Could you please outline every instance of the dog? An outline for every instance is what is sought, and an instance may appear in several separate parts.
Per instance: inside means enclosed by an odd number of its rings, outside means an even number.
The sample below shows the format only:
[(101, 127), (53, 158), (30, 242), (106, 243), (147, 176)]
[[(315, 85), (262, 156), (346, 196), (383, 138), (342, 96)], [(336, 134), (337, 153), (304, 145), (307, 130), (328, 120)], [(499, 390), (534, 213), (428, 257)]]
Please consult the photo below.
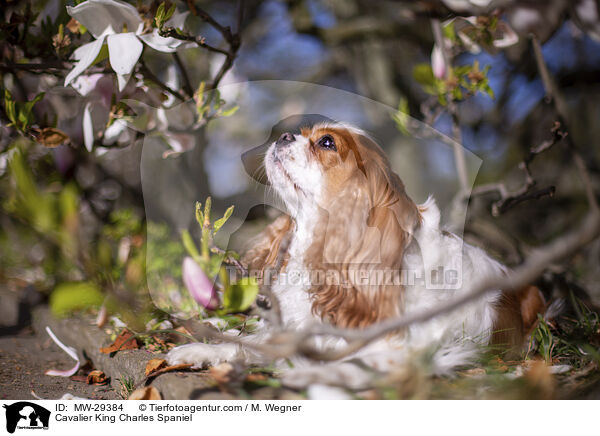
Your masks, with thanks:
[[(405, 314), (425, 310), (468, 291), (478, 280), (507, 273), (507, 268), (480, 249), (464, 242), (460, 237), (440, 229), (440, 212), (433, 198), (418, 206), (409, 196), (399, 176), (392, 171), (384, 152), (369, 135), (355, 127), (340, 123), (318, 123), (297, 133), (284, 132), (268, 149), (264, 163), (269, 182), (288, 210), (251, 241), (242, 259), (250, 271), (276, 271), (270, 286), (279, 303), (282, 320), (287, 328), (300, 329), (316, 323), (329, 323), (337, 327), (359, 329)], [(446, 375), (473, 362), (487, 345), (501, 346), (513, 353), (519, 352), (545, 305), (544, 297), (536, 287), (530, 286), (517, 292), (493, 291), (458, 309), (424, 323), (409, 326), (370, 344), (342, 361), (330, 363), (315, 363), (301, 358), (293, 359), (294, 368), (282, 370), (283, 383), (293, 387), (304, 387), (313, 383), (338, 384), (357, 389), (369, 385), (374, 373), (385, 373), (408, 363), (415, 355), (427, 356), (430, 374)], [(233, 343), (215, 344), (194, 343), (176, 347), (167, 354), (169, 364), (190, 363), (197, 367), (238, 360), (248, 364), (264, 364), (266, 358), (250, 347)], [(319, 337), (314, 344), (322, 349), (344, 347), (345, 340)], [(269, 340), (271, 328), (265, 324), (257, 335), (246, 336), (245, 341), (257, 343)]]

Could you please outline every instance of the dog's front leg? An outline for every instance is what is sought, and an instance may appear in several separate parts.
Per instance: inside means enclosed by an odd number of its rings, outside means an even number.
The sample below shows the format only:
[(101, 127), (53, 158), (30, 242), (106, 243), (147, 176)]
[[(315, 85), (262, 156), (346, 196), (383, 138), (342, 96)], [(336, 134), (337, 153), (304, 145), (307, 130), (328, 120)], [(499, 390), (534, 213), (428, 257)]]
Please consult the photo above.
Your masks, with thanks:
[(268, 359), (259, 352), (252, 348), (252, 344), (259, 344), (265, 342), (269, 335), (263, 332), (249, 336), (240, 337), (242, 343), (226, 343), (216, 344), (194, 343), (182, 345), (174, 348), (167, 354), (166, 359), (169, 365), (186, 364), (192, 364), (194, 368), (201, 368), (216, 365), (223, 362), (230, 362), (237, 361), (247, 365), (263, 364), (268, 363)]

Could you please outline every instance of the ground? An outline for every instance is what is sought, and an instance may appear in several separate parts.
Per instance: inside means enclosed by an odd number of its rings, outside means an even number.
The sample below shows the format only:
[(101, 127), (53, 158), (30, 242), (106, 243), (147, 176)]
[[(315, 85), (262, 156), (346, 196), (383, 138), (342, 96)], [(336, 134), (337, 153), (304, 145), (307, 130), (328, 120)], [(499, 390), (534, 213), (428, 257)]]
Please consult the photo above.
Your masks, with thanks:
[(78, 396), (94, 399), (120, 399), (119, 395), (109, 386), (96, 386), (74, 381), (68, 378), (47, 376), (43, 373), (49, 369), (64, 369), (73, 366), (73, 361), (48, 338), (43, 338), (34, 334), (31, 328), (26, 328), (15, 335), (0, 337), (0, 399), (21, 400), (33, 400), (32, 391), (43, 399), (56, 399), (67, 393)]

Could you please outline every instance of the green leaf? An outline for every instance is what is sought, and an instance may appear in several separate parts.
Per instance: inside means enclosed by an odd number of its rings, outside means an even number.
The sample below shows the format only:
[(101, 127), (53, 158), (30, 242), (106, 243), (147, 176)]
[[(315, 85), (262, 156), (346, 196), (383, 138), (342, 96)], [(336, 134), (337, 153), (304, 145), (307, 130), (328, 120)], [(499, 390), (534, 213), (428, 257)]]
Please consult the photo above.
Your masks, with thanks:
[(5, 111), (8, 117), (12, 124), (16, 124), (17, 122), (16, 111), (16, 104), (13, 99), (12, 101), (12, 96), (9, 90), (5, 88), (5, 93), (4, 97), (5, 103)]
[(230, 217), (232, 215), (234, 208), (234, 206), (230, 206), (226, 211), (223, 217), (214, 222), (214, 226), (213, 224), (214, 233), (217, 233)]
[(483, 92), (487, 93), (489, 97), (493, 98), (491, 99), (495, 98), (495, 95), (493, 89), (486, 83), (482, 88)]
[(181, 233), (182, 242), (186, 250), (193, 259), (198, 262), (201, 260), (201, 257), (196, 246), (188, 230), (184, 229)]
[(454, 22), (449, 22), (447, 25), (443, 26), (443, 35), (448, 39), (454, 43), (457, 39), (454, 26)]
[(169, 9), (164, 16), (164, 20), (165, 22), (169, 20), (175, 11), (176, 9), (176, 5), (174, 2), (171, 7)]
[(84, 310), (95, 307), (101, 306), (104, 300), (104, 296), (98, 289), (95, 284), (88, 282), (68, 282), (57, 285), (49, 298), (50, 308), (53, 314), (58, 317), (64, 317), (76, 311)]
[(413, 70), (413, 76), (416, 81), (423, 85), (428, 85), (433, 86), (435, 82), (435, 77), (434, 77), (431, 65), (426, 63), (422, 63), (416, 65)]
[(259, 287), (256, 279), (247, 277), (241, 279), (236, 283), (230, 286), (225, 289), (223, 301), (224, 307), (227, 312), (242, 312), (248, 309), (255, 300), (259, 291)]
[(402, 97), (399, 102), (398, 109), (396, 113), (391, 116), (395, 122), (397, 127), (403, 134), (408, 135), (409, 133), (408, 128), (409, 112), (408, 101), (406, 97)]
[(159, 6), (155, 15), (154, 21), (157, 28), (161, 28), (165, 20), (164, 21), (165, 11), (165, 4), (164, 2), (159, 5)]

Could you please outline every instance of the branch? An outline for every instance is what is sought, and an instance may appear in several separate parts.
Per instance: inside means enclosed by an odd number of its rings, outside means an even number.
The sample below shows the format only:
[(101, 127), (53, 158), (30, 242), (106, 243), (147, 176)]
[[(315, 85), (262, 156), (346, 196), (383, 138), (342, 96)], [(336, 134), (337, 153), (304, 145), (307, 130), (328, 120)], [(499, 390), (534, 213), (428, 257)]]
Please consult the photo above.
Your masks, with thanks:
[(208, 50), (209, 51), (226, 55), (227, 57), (230, 53), (228, 51), (212, 46), (206, 43), (204, 37), (198, 37), (191, 35), (181, 33), (177, 32), (177, 29), (171, 27), (167, 27), (159, 30), (159, 35), (163, 37), (169, 37), (180, 40), (184, 41), (193, 42), (199, 46)]
[[(569, 115), (568, 106), (549, 70), (544, 59), (540, 42), (536, 36), (531, 36), (536, 64), (542, 78), (547, 99), (552, 102), (559, 118), (559, 121), (568, 128)], [(572, 135), (567, 137), (567, 144), (571, 150), (576, 165), (581, 175), (585, 180), (585, 187), (587, 199), (592, 209), (598, 210), (598, 204), (588, 172), (584, 161), (572, 140)]]
[(151, 71), (141, 59), (140, 64), (140, 70), (144, 75), (144, 76), (156, 84), (162, 89), (170, 93), (182, 101), (186, 101), (186, 98), (182, 94), (175, 90), (171, 88), (163, 82), (155, 75)]
[(533, 189), (536, 184), (529, 167), (531, 163), (537, 155), (549, 149), (568, 135), (562, 130), (559, 122), (555, 122), (551, 130), (552, 138), (541, 143), (540, 145), (530, 148), (529, 153), (519, 165), (519, 167), (525, 174), (525, 181), (522, 187), (515, 191), (509, 191), (504, 182), (492, 183), (478, 186), (473, 189), (470, 195), (472, 197), (483, 195), (494, 192), (500, 195), (500, 199), (496, 201), (492, 204), (492, 216), (498, 216), (511, 208), (524, 201), (532, 199), (538, 199), (547, 196), (552, 196), (556, 190), (552, 185), (538, 190)]
[[(460, 124), (458, 114), (458, 108), (451, 95), (447, 96), (447, 107), (452, 119), (452, 135), (455, 142), (453, 145), (454, 158), (460, 184), (460, 188), (462, 192), (467, 192), (469, 188), (466, 162), (463, 148), (462, 147), (462, 136), (460, 128)], [(432, 19), (431, 22), (435, 43), (440, 48), (446, 67), (446, 79), (449, 79), (452, 74), (451, 65), (451, 59), (444, 41), (442, 29), (439, 19)]]
[(194, 93), (187, 71), (180, 57), (177, 52), (173, 52), (172, 55), (175, 61), (183, 80), (183, 87), (186, 93), (190, 97), (192, 97)]

